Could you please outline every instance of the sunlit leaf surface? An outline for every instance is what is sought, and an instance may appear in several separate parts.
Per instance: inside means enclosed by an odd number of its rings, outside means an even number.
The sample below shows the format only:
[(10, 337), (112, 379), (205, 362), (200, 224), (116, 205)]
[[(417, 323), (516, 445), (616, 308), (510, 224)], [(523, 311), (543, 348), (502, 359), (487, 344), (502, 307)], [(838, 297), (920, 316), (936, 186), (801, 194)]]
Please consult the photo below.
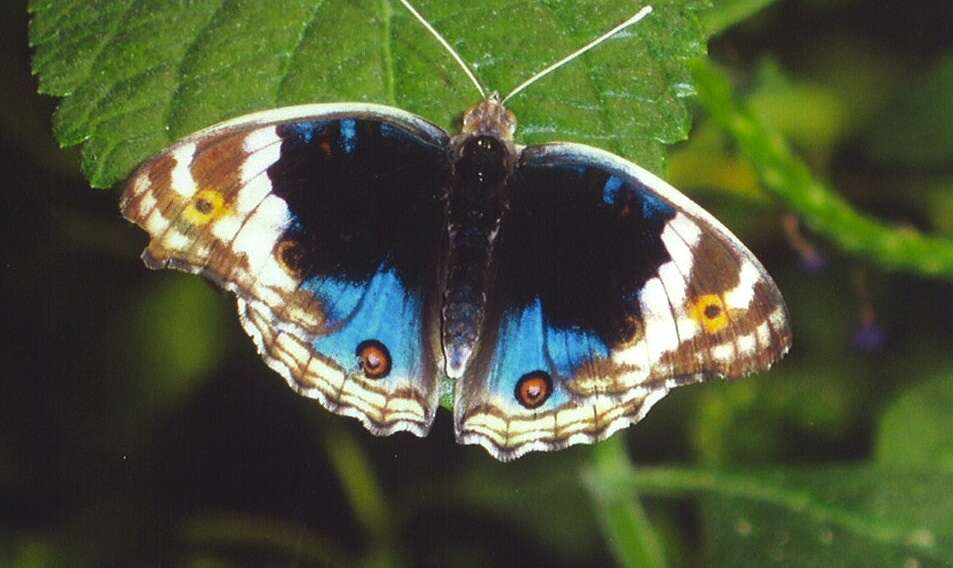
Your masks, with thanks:
[[(224, 119), (257, 110), (303, 103), (342, 101), (371, 101), (405, 108), (453, 132), (461, 112), (479, 100), (479, 94), (439, 44), (395, 1), (326, 2), (317, 0), (171, 2), (39, 0), (32, 3), (31, 43), (36, 47), (34, 66), (43, 93), (65, 97), (56, 113), (55, 130), (62, 145), (84, 143), (83, 167), (93, 186), (108, 187), (121, 180), (141, 161), (179, 137)], [(702, 0), (660, 0), (651, 16), (510, 101), (519, 121), (518, 141), (526, 143), (560, 140), (588, 143), (615, 151), (657, 171), (661, 168), (664, 144), (684, 139), (690, 120), (682, 98), (693, 93), (686, 61), (704, 53), (704, 35), (694, 13), (707, 3)], [(565, 2), (498, 0), (465, 4), (433, 0), (417, 2), (417, 7), (458, 50), (488, 90), (508, 91), (538, 70), (568, 54), (633, 14), (641, 6), (628, 0)]]

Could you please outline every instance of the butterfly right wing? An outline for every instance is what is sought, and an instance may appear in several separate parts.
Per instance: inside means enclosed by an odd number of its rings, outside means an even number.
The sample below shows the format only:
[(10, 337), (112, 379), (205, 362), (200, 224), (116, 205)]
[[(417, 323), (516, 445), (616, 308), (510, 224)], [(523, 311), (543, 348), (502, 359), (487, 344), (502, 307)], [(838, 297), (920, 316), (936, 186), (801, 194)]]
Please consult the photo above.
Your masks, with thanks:
[(144, 228), (152, 238), (142, 257), (150, 268), (171, 268), (202, 274), (237, 295), (240, 317), (267, 364), (284, 376), (292, 387), (337, 413), (357, 417), (376, 435), (404, 429), (424, 436), (436, 412), (439, 377), (431, 340), (440, 298), (435, 291), (445, 226), (442, 199), (450, 169), (445, 132), (412, 115), (386, 106), (346, 104), (291, 107), (235, 119), (182, 140), (142, 167), (131, 179), (120, 203), (124, 216)]
[(751, 252), (717, 220), (666, 183), (633, 163), (601, 150), (579, 144), (555, 143), (525, 148), (508, 185), (513, 200), (496, 245), (497, 273), (480, 348), (456, 393), (455, 420), (458, 441), (482, 445), (499, 460), (511, 460), (531, 451), (560, 449), (573, 444), (596, 442), (643, 418), (652, 406), (675, 387), (716, 377), (738, 377), (767, 369), (790, 349), (791, 337), (786, 308), (777, 286)]

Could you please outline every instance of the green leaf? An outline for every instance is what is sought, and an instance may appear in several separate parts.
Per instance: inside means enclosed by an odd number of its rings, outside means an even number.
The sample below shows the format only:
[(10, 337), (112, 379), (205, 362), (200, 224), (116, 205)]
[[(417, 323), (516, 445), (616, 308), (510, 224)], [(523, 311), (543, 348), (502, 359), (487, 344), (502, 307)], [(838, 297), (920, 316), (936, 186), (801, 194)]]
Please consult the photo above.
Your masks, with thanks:
[(953, 471), (953, 373), (947, 372), (912, 388), (902, 394), (886, 411), (880, 421), (875, 455), (878, 462), (890, 466), (914, 468), (933, 468), (938, 466)]
[(953, 53), (943, 58), (922, 77), (909, 86), (903, 88), (892, 104), (887, 105), (869, 135), (868, 140), (870, 150), (875, 157), (908, 165), (928, 167), (953, 164), (953, 107)]
[(849, 428), (863, 408), (864, 398), (856, 393), (862, 386), (852, 373), (848, 363), (835, 363), (826, 358), (827, 364), (808, 362), (797, 368), (782, 365), (768, 373), (736, 382), (729, 389), (715, 383), (698, 388), (699, 403), (697, 412), (690, 421), (693, 444), (702, 463), (709, 466), (728, 464), (761, 464), (782, 460), (787, 456), (805, 454), (797, 444), (807, 438), (820, 441), (835, 440)]
[[(144, 0), (33, 0), (30, 43), (37, 49), (33, 65), (42, 93), (64, 97), (55, 116), (55, 135), (63, 146), (84, 142), (83, 169), (94, 186), (109, 187), (124, 178), (138, 163), (179, 137), (229, 117), (279, 106), (329, 101), (371, 101), (406, 108), (453, 132), (459, 115), (480, 97), (441, 46), (394, 0), (331, 2), (319, 0), (152, 2)], [(521, 121), (517, 141), (531, 143), (561, 139), (593, 144), (621, 154), (659, 172), (665, 145), (685, 138), (690, 120), (683, 98), (693, 93), (687, 61), (705, 53), (705, 35), (695, 16), (708, 0), (659, 0), (651, 16), (514, 98), (509, 105)], [(504, 0), (470, 3), (420, 0), (417, 7), (471, 65), (484, 86), (506, 92), (543, 67), (564, 56), (634, 13), (639, 6), (630, 0), (563, 2), (536, 0), (515, 3)]]
[(953, 563), (953, 499), (953, 472), (929, 472), (861, 466), (824, 466), (786, 471), (741, 472), (703, 471), (668, 468), (637, 469), (629, 474), (628, 485), (644, 494), (680, 495), (695, 494), (702, 496), (704, 522), (710, 564), (718, 566), (918, 566), (947, 566)]

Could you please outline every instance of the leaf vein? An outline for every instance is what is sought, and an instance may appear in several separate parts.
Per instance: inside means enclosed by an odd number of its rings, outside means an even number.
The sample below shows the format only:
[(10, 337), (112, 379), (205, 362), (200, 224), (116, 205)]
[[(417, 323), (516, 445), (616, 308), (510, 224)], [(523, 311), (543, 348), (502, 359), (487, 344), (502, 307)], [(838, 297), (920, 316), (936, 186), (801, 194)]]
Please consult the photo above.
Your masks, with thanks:
[(294, 45), (289, 50), (286, 63), (279, 73), (280, 77), (276, 90), (275, 99), (275, 104), (283, 104), (284, 94), (288, 79), (291, 75), (290, 70), (293, 62), (299, 54), (303, 44), (314, 28), (315, 25), (318, 20), (317, 15), (321, 8), (325, 4), (324, 0), (315, 0), (314, 7), (297, 37)]
[[(127, 18), (134, 4), (130, 1), (124, 8), (118, 17), (103, 36), (103, 39), (98, 48), (95, 55), (91, 58), (93, 62), (84, 72), (84, 76), (80, 83), (85, 84), (92, 81), (92, 70), (98, 68), (103, 56), (107, 52), (106, 48), (116, 39), (121, 29), (121, 25)], [(89, 122), (89, 118), (92, 113), (100, 108), (100, 103), (104, 100), (107, 90), (104, 90), (96, 99), (85, 107), (85, 112), (77, 119), (77, 123), (87, 125), (84, 129), (87, 135), (90, 133)]]
[(392, 44), (394, 40), (391, 28), (393, 16), (393, 10), (389, 0), (381, 0), (382, 31), (383, 39), (381, 43), (381, 60), (382, 70), (385, 76), (387, 99), (390, 105), (397, 106), (396, 95), (396, 75), (392, 50)]
[(193, 52), (199, 44), (199, 40), (216, 24), (217, 20), (221, 15), (228, 0), (219, 0), (219, 3), (205, 24), (199, 28), (194, 36), (189, 42), (180, 59), (175, 63), (174, 72), (176, 77), (175, 82), (176, 85), (168, 102), (169, 108), (165, 121), (164, 121), (169, 142), (178, 130), (173, 125), (179, 113), (178, 103), (184, 82), (182, 77), (183, 69)]

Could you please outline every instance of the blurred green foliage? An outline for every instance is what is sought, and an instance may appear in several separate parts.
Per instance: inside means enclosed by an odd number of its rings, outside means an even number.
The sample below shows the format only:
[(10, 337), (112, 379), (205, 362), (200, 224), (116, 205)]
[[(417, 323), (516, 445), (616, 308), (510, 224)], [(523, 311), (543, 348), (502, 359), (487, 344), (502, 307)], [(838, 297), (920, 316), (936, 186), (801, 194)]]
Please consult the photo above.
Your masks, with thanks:
[(936, 104), (948, 100), (953, 90), (953, 54), (947, 54), (914, 80), (907, 91), (886, 106), (870, 129), (868, 140), (873, 157), (885, 161), (890, 161), (914, 167), (941, 168), (953, 161), (953, 131), (949, 126), (953, 121), (953, 104)]
[(877, 463), (894, 468), (953, 470), (953, 413), (953, 369), (947, 369), (919, 384), (914, 385), (897, 398), (886, 410), (880, 420), (874, 458)]
[[(879, 566), (953, 565), (953, 10), (946, 0), (912, 4), (861, 2), (723, 0), (699, 13), (701, 3), (669, 1), (620, 45), (603, 48), (512, 102), (528, 140), (563, 137), (611, 148), (659, 170), (663, 145), (684, 138), (690, 119), (684, 104), (695, 88), (683, 66), (711, 33), (710, 57), (695, 63), (697, 120), (692, 137), (670, 151), (667, 177), (735, 229), (770, 269), (789, 302), (796, 347), (772, 372), (731, 383), (679, 389), (662, 402), (644, 422), (593, 448), (530, 456), (511, 464), (493, 462), (482, 450), (454, 445), (447, 413), (441, 413), (429, 439), (369, 437), (353, 420), (338, 418), (299, 398), (260, 362), (232, 314), (232, 300), (194, 277), (144, 271), (136, 258), (145, 240), (119, 219), (115, 195), (89, 191), (72, 154), (55, 150), (47, 120), (54, 100), (33, 95), (22, 1), (3, 5), (0, 134), (7, 174), (4, 208), (9, 244), (2, 262), (7, 366), (0, 410), (0, 566), (711, 565)], [(176, 17), (146, 16), (149, 3), (33, 1), (34, 66), (42, 93), (69, 95), (55, 115), (61, 144), (84, 141), (84, 170), (95, 185), (112, 185), (146, 155), (189, 131), (236, 112), (338, 97), (396, 103), (449, 127), (474, 97), (465, 80), (428, 36), (391, 3), (355, 3), (317, 24), (323, 41), (288, 48), (311, 20), (318, 2), (287, 2), (281, 15), (253, 2), (167, 3)], [(504, 3), (479, 19), (441, 13), (436, 2), (420, 2), (490, 86), (510, 86), (633, 10), (629, 3)], [(398, 48), (389, 53), (357, 38), (379, 37), (382, 19), (392, 21)], [(793, 212), (811, 231), (788, 237), (781, 218)], [(546, 41), (514, 40), (528, 29), (544, 29)], [(803, 268), (805, 244), (825, 260)], [(201, 34), (210, 39), (189, 51), (181, 38)], [(388, 58), (400, 70), (389, 82), (380, 72)], [(607, 94), (627, 94), (601, 116)], [(174, 113), (156, 98), (177, 98)], [(664, 7), (687, 7), (666, 17)]]

